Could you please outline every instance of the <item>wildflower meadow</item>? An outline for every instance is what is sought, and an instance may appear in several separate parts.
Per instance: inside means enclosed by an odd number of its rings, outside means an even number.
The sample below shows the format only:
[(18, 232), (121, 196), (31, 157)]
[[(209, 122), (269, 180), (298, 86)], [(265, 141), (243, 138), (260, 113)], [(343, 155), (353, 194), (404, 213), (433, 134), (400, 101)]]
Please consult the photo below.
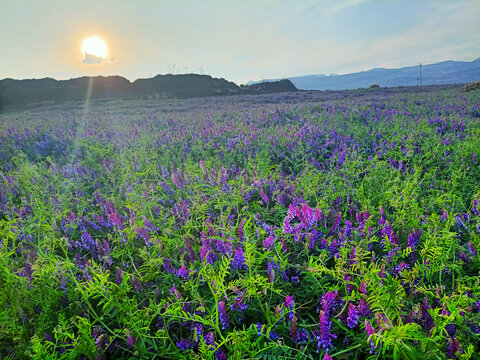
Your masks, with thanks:
[(93, 102), (86, 105), (67, 104), (0, 114), (0, 353), (3, 359), (20, 359), (478, 359), (480, 343), (480, 92), (462, 92), (459, 87), (422, 89), (367, 89), (354, 92), (313, 92), (184, 100), (117, 100)]

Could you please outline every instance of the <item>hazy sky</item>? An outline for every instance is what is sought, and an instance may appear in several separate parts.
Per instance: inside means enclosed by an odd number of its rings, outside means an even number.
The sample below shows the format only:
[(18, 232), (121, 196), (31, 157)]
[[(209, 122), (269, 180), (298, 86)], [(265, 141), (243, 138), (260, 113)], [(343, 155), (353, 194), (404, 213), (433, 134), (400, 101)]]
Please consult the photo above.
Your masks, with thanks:
[[(251, 80), (311, 74), (348, 73), (378, 67), (397, 67), (448, 60), (470, 61), (480, 57), (480, 1), (404, 0), (400, 1), (348, 0), (287, 1), (277, 0), (162, 1), (82, 0), (0, 0), (0, 79), (7, 77), (20, 79), (50, 77), (62, 79), (87, 75), (120, 75), (132, 80), (157, 74), (194, 72), (208, 74), (241, 83)], [(107, 43), (109, 60), (99, 64), (86, 64), (81, 50), (83, 39), (95, 34)]]

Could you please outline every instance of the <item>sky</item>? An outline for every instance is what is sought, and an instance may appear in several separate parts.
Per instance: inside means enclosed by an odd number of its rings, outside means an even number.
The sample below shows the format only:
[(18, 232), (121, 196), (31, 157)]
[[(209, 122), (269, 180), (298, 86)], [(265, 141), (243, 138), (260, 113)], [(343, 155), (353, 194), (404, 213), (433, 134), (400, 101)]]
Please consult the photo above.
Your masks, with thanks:
[[(94, 0), (0, 0), (0, 78), (22, 79), (51, 77), (57, 79), (99, 75), (119, 75), (131, 80), (169, 73), (201, 73), (223, 78), (241, 84), (251, 80), (271, 79), (314, 74), (344, 74), (380, 67), (393, 68), (451, 60), (471, 61), (480, 57), (480, 0), (404, 0), (400, 1), (350, 0), (238, 0), (156, 0)], [(106, 60), (90, 61), (82, 51), (82, 42), (90, 36), (96, 36), (104, 40), (108, 48)]]

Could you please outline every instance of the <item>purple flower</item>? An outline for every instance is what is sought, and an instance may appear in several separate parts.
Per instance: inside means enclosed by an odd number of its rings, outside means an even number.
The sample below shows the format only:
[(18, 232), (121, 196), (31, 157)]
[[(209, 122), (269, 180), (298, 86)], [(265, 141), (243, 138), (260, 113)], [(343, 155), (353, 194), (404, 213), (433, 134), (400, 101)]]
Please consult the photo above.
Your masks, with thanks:
[(130, 333), (127, 337), (127, 344), (129, 348), (130, 346), (130, 349), (133, 345), (135, 341), (135, 337), (133, 337)]
[(328, 318), (323, 310), (320, 310), (319, 319), (320, 334), (317, 345), (318, 349), (323, 348), (324, 350), (328, 350), (333, 346), (332, 339), (337, 337), (336, 336), (336, 335), (330, 333), (330, 326), (331, 326), (329, 318)]
[(367, 287), (366, 282), (367, 281), (363, 280), (360, 285), (359, 288), (359, 292), (365, 294), (367, 294)]
[(333, 234), (340, 224), (341, 220), (341, 212), (338, 212), (336, 215), (335, 221), (333, 225), (331, 227), (329, 231), (329, 234)]
[(215, 360), (227, 360), (227, 355), (223, 349), (219, 348), (215, 353)]
[(311, 228), (313, 225), (316, 219), (315, 213), (314, 209), (313, 209), (305, 203), (303, 205), (302, 203), (301, 212), (300, 210), (302, 225), (306, 228)]
[(138, 292), (142, 291), (142, 288), (140, 283), (138, 279), (134, 276), (132, 278), (132, 283), (134, 288), (136, 292)]
[(292, 296), (291, 295), (287, 295), (285, 299), (284, 304), (287, 309), (293, 310), (295, 303), (295, 302)]
[(291, 234), (293, 233), (293, 229), (290, 223), (290, 219), (287, 217), (286, 217), (283, 224), (282, 229), (283, 233), (286, 234)]
[(226, 309), (225, 301), (221, 300), (218, 302), (218, 307), (220, 323), (222, 327), (222, 329), (226, 329), (228, 327), (229, 323), (229, 318)]
[(454, 336), (456, 332), (456, 328), (455, 324), (449, 324), (445, 326), (445, 329), (448, 335), (448, 336), (452, 337)]
[(342, 305), (343, 301), (339, 295), (338, 297), (338, 291), (336, 290), (332, 292), (328, 292), (322, 297), (321, 304), (322, 302), (323, 311), (325, 312), (325, 316), (329, 319), (333, 311), (337, 311)]
[(422, 233), (422, 231), (420, 228), (419, 230), (411, 232), (408, 236), (407, 244), (407, 248), (409, 247), (411, 250), (412, 251), (410, 255), (412, 261), (415, 261), (415, 257), (414, 250), (415, 250), (417, 246)]
[(324, 357), (323, 360), (332, 360), (332, 357), (327, 353), (329, 352), (326, 352)]
[(443, 208), (442, 215), (442, 221), (446, 221), (448, 215), (446, 210), (444, 209)]
[(223, 240), (217, 240), (215, 244), (218, 251), (224, 256), (225, 256), (229, 255), (231, 251), (232, 245), (231, 241)]
[(176, 287), (175, 285), (170, 289), (170, 293), (176, 297), (177, 299), (178, 300), (182, 298), (182, 296), (180, 292)]
[(268, 249), (269, 249), (274, 246), (274, 241), (275, 239), (273, 235), (269, 235), (262, 243), (265, 248)]
[(238, 236), (241, 241), (242, 241), (246, 238), (244, 238), (243, 229), (244, 226), (246, 221), (245, 219), (242, 219), (239, 225), (238, 230)]
[(228, 180), (228, 173), (225, 167), (223, 165), (222, 168), (220, 171), (220, 184), (222, 185), (226, 185)]
[(117, 213), (116, 212), (112, 212), (108, 214), (109, 221), (114, 225), (115, 225), (120, 229), (118, 230), (123, 230), (122, 220), (121, 216)]
[(214, 346), (215, 344), (214, 334), (211, 332), (210, 332), (205, 335), (205, 343), (208, 345)]
[(235, 297), (234, 301), (232, 305), (230, 305), (231, 310), (233, 311), (237, 311), (241, 312), (245, 311), (248, 307), (248, 305), (249, 304), (245, 303), (245, 296), (246, 292), (244, 292), (241, 296)]
[(292, 296), (290, 295), (289, 295), (285, 298), (284, 305), (284, 306), (288, 311), (286, 316), (288, 321), (291, 321), (293, 318), (295, 313), (294, 310), (295, 302)]
[(456, 353), (460, 351), (460, 344), (458, 340), (454, 337), (451, 337), (447, 339), (447, 353), (450, 359), (451, 358), (457, 358)]
[(479, 216), (480, 215), (479, 206), (479, 200), (474, 200), (472, 206), (472, 210), (475, 216)]
[(404, 262), (401, 262), (401, 263), (393, 268), (393, 273), (398, 275), (399, 274), (404, 270), (408, 270), (410, 268), (408, 264)]
[(241, 247), (237, 247), (235, 250), (232, 265), (231, 265), (233, 270), (240, 270), (245, 269), (246, 271), (247, 267), (246, 262), (243, 250)]
[(360, 299), (358, 307), (359, 314), (364, 317), (369, 316), (371, 313), (370, 308), (366, 300), (362, 298), (363, 299)]
[(428, 313), (428, 309), (432, 309), (428, 302), (427, 298), (424, 298), (420, 307), (419, 315), (418, 318), (423, 321), (427, 329), (427, 330), (431, 330), (434, 326), (434, 322), (432, 316)]
[(263, 324), (257, 323), (256, 325), (257, 331), (257, 335), (259, 336), (264, 335), (266, 334), (266, 330), (267, 330), (265, 325)]
[(204, 175), (208, 172), (207, 171), (203, 160), (200, 160), (199, 164), (200, 164), (201, 169)]
[(186, 245), (186, 246), (188, 250), (190, 256), (190, 260), (192, 260), (192, 261), (196, 259), (196, 257), (195, 253), (187, 236), (184, 237)]
[(297, 335), (298, 337), (297, 330), (297, 318), (294, 314), (293, 316), (290, 328), (290, 335), (293, 342), (296, 342), (297, 340)]
[(263, 190), (262, 188), (260, 191), (260, 195), (262, 199), (266, 204), (269, 203), (269, 199), (268, 197)]
[(470, 254), (474, 257), (476, 257), (478, 253), (477, 254), (477, 250), (476, 250), (471, 242), (469, 242), (467, 243), (469, 250)]
[[(369, 337), (375, 334), (376, 333), (376, 329), (371, 325), (367, 319), (365, 319), (365, 324), (364, 322), (365, 327), (365, 331), (363, 332), (367, 333), (368, 337)], [(370, 342), (371, 348), (374, 348), (375, 346), (372, 339), (370, 339)]]
[(95, 243), (92, 238), (88, 232), (84, 231), (81, 236), (81, 246), (86, 250), (94, 249), (95, 247)]
[(163, 261), (163, 264), (162, 264), (165, 271), (172, 274), (176, 274), (176, 270), (174, 266), (171, 263), (171, 259), (167, 258), (166, 257)]
[(352, 329), (357, 325), (359, 316), (357, 307), (354, 304), (350, 303), (348, 309), (347, 326)]
[(184, 351), (192, 347), (192, 344), (190, 342), (183, 338), (181, 338), (179, 342), (176, 343), (176, 346), (183, 351)]
[(273, 283), (275, 279), (275, 270), (278, 269), (278, 265), (273, 261), (267, 263), (267, 272), (268, 278), (270, 283)]
[(146, 229), (142, 227), (136, 227), (135, 232), (144, 240), (146, 245), (149, 246), (150, 246), (150, 237)]
[(177, 273), (178, 275), (179, 276), (185, 279), (187, 279), (188, 278), (190, 274), (190, 270), (187, 268), (182, 264), (181, 268), (179, 269)]
[(122, 282), (122, 271), (120, 267), (117, 267), (117, 283), (119, 286)]

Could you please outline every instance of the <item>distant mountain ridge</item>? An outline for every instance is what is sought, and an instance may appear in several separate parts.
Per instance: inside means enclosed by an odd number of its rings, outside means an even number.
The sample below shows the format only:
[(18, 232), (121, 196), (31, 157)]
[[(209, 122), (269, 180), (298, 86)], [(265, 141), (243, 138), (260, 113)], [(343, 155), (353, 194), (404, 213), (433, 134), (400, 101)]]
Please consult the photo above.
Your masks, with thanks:
[[(328, 76), (323, 74), (291, 77), (287, 78), (300, 90), (341, 90), (363, 88), (376, 84), (382, 87), (407, 86), (413, 86), (418, 85), (419, 69), (419, 65), (394, 69), (377, 68), (365, 71), (348, 74), (340, 75), (333, 74)], [(422, 85), (455, 84), (469, 83), (480, 79), (480, 57), (472, 62), (456, 61), (450, 60), (432, 64), (422, 65)], [(278, 79), (264, 80), (257, 82), (247, 82), (248, 85), (270, 81), (278, 81)]]
[(80, 101), (113, 98), (132, 98), (145, 97), (153, 99), (158, 98), (187, 98), (211, 96), (243, 94), (260, 94), (290, 91), (298, 91), (289, 80), (284, 80), (257, 85), (247, 86), (239, 86), (224, 79), (213, 78), (207, 75), (190, 74), (170, 75), (158, 75), (152, 78), (144, 79), (138, 79), (132, 82), (120, 76), (109, 76), (83, 77), (66, 80), (57, 80), (49, 78), (25, 80), (0, 79), (0, 110), (11, 108), (23, 107), (30, 104), (39, 104), (56, 103), (68, 101)]

